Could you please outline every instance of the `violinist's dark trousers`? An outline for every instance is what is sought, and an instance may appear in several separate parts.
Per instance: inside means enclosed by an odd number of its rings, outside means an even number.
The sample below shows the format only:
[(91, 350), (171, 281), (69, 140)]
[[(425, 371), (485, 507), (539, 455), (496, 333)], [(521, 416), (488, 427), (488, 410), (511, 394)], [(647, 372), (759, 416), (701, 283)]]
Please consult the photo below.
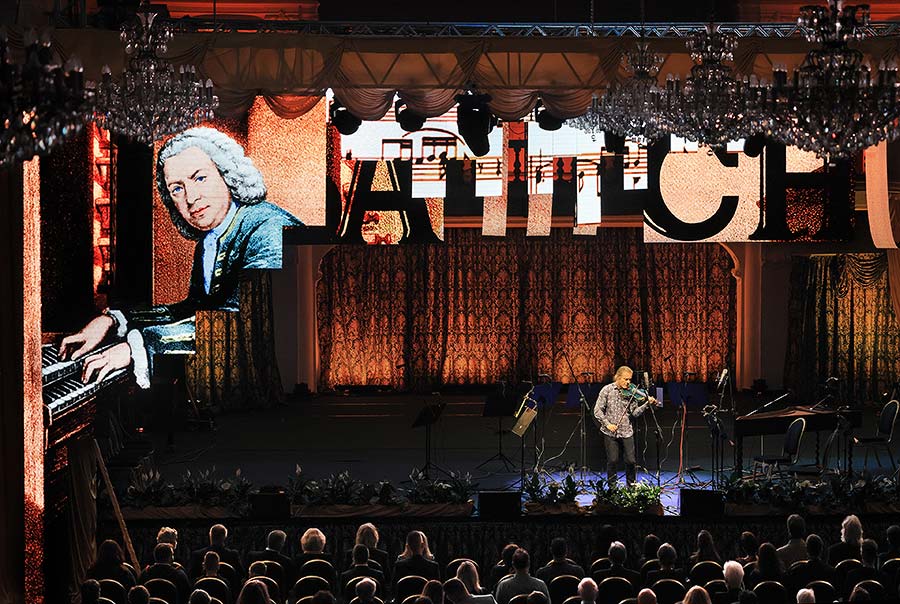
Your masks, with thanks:
[(625, 438), (614, 438), (604, 435), (607, 460), (607, 476), (610, 483), (616, 482), (617, 467), (619, 459), (620, 448), (624, 450), (624, 457), (626, 472), (626, 480), (628, 485), (633, 484), (636, 480), (636, 466), (634, 437), (632, 436)]

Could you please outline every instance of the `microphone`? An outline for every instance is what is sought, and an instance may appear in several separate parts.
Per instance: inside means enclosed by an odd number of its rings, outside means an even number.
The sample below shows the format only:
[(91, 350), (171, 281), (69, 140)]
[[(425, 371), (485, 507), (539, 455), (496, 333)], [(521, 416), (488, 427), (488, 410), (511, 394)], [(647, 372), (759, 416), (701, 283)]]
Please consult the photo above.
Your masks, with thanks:
[(648, 391), (649, 391), (650, 387), (649, 376), (647, 371), (643, 372), (643, 381), (644, 389)]
[(723, 386), (725, 382), (727, 376), (728, 370), (727, 368), (724, 368), (721, 373), (718, 380), (717, 389), (721, 389)]
[(552, 377), (548, 374), (538, 374), (538, 377), (541, 378), (546, 378), (548, 379)]

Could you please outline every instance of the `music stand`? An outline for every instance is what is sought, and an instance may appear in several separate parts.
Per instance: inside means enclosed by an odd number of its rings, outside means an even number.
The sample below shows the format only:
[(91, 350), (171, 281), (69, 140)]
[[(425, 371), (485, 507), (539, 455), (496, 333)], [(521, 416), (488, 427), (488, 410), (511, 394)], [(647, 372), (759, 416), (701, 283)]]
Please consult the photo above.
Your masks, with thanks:
[(429, 473), (432, 468), (446, 475), (450, 475), (447, 471), (431, 461), (432, 442), (431, 435), (432, 426), (439, 420), (445, 406), (445, 402), (437, 403), (426, 403), (420, 410), (411, 427), (414, 428), (425, 426), (425, 463), (422, 469), (422, 473), (426, 479), (429, 478)]
[[(498, 446), (497, 453), (475, 466), (479, 469), (488, 464), (495, 461), (499, 461), (508, 472), (515, 470), (515, 463), (507, 456), (503, 452), (502, 444), (504, 431), (502, 428), (502, 418), (513, 416), (516, 408), (516, 399), (509, 396), (505, 382), (501, 382), (501, 386), (498, 392), (493, 393), (486, 398), (482, 416), (489, 418), (496, 418), (497, 422)], [(515, 390), (511, 393), (515, 396)]]

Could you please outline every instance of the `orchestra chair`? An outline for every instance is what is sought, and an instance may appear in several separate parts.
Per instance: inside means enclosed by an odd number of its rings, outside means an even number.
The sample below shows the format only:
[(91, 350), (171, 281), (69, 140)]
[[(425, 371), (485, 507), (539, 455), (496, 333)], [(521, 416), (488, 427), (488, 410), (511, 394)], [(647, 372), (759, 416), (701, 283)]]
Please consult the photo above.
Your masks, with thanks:
[[(316, 576), (324, 579), (333, 587), (339, 587), (336, 585), (331, 585), (331, 577), (337, 577), (337, 574), (333, 566), (329, 561), (321, 559), (312, 559), (307, 561), (300, 567), (299, 574), (300, 578), (308, 576)], [(331, 588), (329, 591), (333, 591)]]
[(681, 582), (673, 579), (663, 579), (656, 581), (650, 589), (656, 594), (657, 598), (658, 604), (675, 604), (683, 600), (686, 593), (686, 588)]
[(563, 601), (563, 604), (580, 604), (581, 600), (580, 596), (575, 595), (577, 596), (572, 596)]
[(637, 604), (637, 598), (635, 597), (632, 597), (624, 599), (618, 604)]
[(211, 597), (215, 597), (225, 602), (231, 602), (231, 592), (227, 583), (222, 579), (218, 577), (201, 577), (194, 582), (193, 589), (201, 589), (207, 592)]
[(144, 584), (151, 596), (159, 598), (165, 601), (169, 604), (179, 604), (178, 591), (175, 585), (169, 580), (161, 578), (153, 578)]
[(723, 569), (721, 565), (714, 561), (702, 561), (695, 564), (691, 569), (689, 573), (689, 580), (692, 585), (704, 585), (709, 582), (718, 579), (724, 579)]
[(279, 585), (273, 578), (266, 576), (257, 576), (250, 578), (253, 580), (259, 581), (265, 584), (271, 599), (280, 602), (284, 600), (281, 597), (281, 590)]
[(371, 579), (375, 583), (376, 587), (376, 593), (381, 594), (383, 593), (381, 583), (376, 579), (371, 577), (363, 576), (359, 576), (348, 580), (346, 584), (343, 589), (343, 594), (355, 594), (356, 585), (364, 579)]
[(767, 604), (789, 604), (787, 590), (781, 582), (777, 581), (761, 581), (753, 590), (757, 595), (759, 602)]
[(149, 604), (170, 604), (164, 600), (160, 598), (151, 596), (149, 599)]
[(312, 575), (310, 576), (302, 577), (296, 581), (291, 591), (291, 597), (298, 599), (308, 596), (312, 596), (320, 590), (331, 591), (331, 587), (327, 581), (321, 577)]
[(312, 595), (308, 595), (310, 596), (305, 596), (299, 599), (294, 603), (296, 604), (311, 604), (314, 596)]
[(509, 600), (508, 604), (527, 604), (528, 594), (520, 594), (515, 596)]
[(596, 572), (600, 570), (605, 570), (611, 568), (612, 564), (608, 557), (596, 559), (591, 565), (590, 570), (588, 574), (591, 575)]
[(569, 597), (577, 595), (578, 591), (578, 585), (581, 579), (572, 575), (561, 575), (552, 579), (548, 586), (548, 591), (550, 595), (551, 604), (560, 604)]
[(900, 572), (900, 558), (892, 558), (884, 562), (880, 568), (881, 572), (885, 573), (889, 577), (896, 578)]
[(425, 578), (417, 575), (409, 575), (398, 580), (396, 586), (395, 601), (401, 602), (411, 595), (420, 595), (422, 592), (427, 581)]
[(848, 574), (852, 571), (862, 567), (861, 561), (854, 559), (847, 559), (839, 562), (835, 567), (836, 584), (835, 587), (842, 593), (850, 590), (845, 590), (845, 584)]
[(715, 579), (706, 583), (704, 587), (712, 599), (715, 593), (726, 593), (728, 589), (724, 579)]
[(879, 601), (884, 600), (887, 596), (887, 591), (883, 585), (877, 580), (870, 579), (868, 580), (861, 581), (854, 586), (847, 586), (848, 595), (857, 586), (867, 591), (873, 601)]
[(235, 569), (229, 562), (220, 561), (218, 568), (217, 575), (226, 581), (229, 587), (233, 592), (238, 593), (240, 589), (241, 585)]
[(891, 450), (891, 444), (893, 432), (900, 404), (897, 400), (891, 400), (883, 406), (879, 419), (876, 434), (872, 437), (853, 437), (852, 442), (854, 448), (864, 449), (864, 471), (868, 468), (868, 458), (870, 450), (874, 453), (878, 466), (882, 468), (878, 450), (883, 449), (887, 454), (891, 462), (893, 470), (897, 472), (897, 465)]
[(607, 577), (602, 581), (598, 587), (598, 595), (597, 604), (618, 604), (623, 600), (635, 596), (635, 587), (626, 579), (622, 577)]
[(99, 581), (100, 585), (100, 596), (111, 600), (117, 604), (127, 604), (127, 591), (121, 583), (113, 579), (102, 579)]
[(421, 594), (412, 594), (403, 599), (401, 604), (412, 604), (419, 598)]
[(822, 580), (809, 582), (805, 587), (814, 591), (816, 602), (834, 602), (837, 598), (837, 591), (833, 585), (830, 582)]
[(117, 604), (112, 600), (108, 598), (101, 596), (99, 596), (97, 600), (97, 604)]
[(652, 571), (656, 571), (661, 568), (660, 563), (658, 559), (652, 559), (646, 561), (642, 566), (640, 570), (641, 578), (641, 584), (644, 585), (647, 579), (647, 575)]
[(749, 575), (756, 567), (756, 563), (757, 562), (753, 561), (751, 562), (747, 562), (747, 563), (743, 565), (744, 573), (745, 577)]
[(286, 577), (285, 572), (283, 567), (280, 562), (269, 560), (264, 560), (266, 567), (266, 576), (275, 580), (278, 585), (281, 593), (287, 586), (285, 585)]
[(458, 558), (453, 560), (446, 565), (445, 572), (445, 577), (450, 578), (455, 577), (459, 566), (464, 562), (470, 562), (475, 565), (476, 570), (480, 573), (480, 569), (478, 564), (473, 560), (469, 558)]
[(768, 477), (781, 473), (786, 469), (797, 464), (802, 438), (805, 432), (806, 422), (804, 418), (797, 418), (790, 424), (786, 433), (782, 451), (780, 455), (774, 456), (763, 455), (754, 457), (754, 464), (753, 475), (758, 477), (757, 468)]

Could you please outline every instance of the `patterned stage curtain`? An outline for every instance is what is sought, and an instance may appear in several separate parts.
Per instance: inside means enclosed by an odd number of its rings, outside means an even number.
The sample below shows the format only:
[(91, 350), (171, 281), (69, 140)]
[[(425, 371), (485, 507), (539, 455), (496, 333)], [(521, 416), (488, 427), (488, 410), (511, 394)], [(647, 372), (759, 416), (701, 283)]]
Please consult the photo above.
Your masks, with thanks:
[(322, 386), (375, 384), (417, 389), (446, 384), (483, 384), (533, 378), (536, 373), (548, 373), (557, 381), (572, 381), (563, 353), (567, 353), (576, 372), (593, 371), (598, 378), (610, 377), (615, 366), (624, 363), (668, 380), (692, 370), (703, 380), (733, 361), (735, 325), (735, 283), (730, 273), (733, 263), (724, 249), (715, 244), (671, 244), (644, 246), (638, 229), (603, 229), (597, 237), (575, 237), (568, 229), (555, 229), (548, 238), (528, 238), (520, 230), (500, 239), (484, 238), (478, 229), (447, 229), (445, 246), (337, 246), (322, 260), (317, 296)]
[(821, 386), (827, 377), (834, 376), (841, 380), (841, 396), (846, 401), (880, 401), (880, 397), (900, 375), (900, 329), (894, 313), (888, 283), (887, 259), (885, 253), (842, 255), (826, 257), (795, 258), (791, 279), (790, 326), (784, 383), (795, 390), (800, 400), (817, 401), (824, 396)]
[(201, 311), (196, 314), (196, 354), (189, 358), (186, 364), (186, 377), (195, 397), (225, 409), (269, 407), (282, 400), (283, 392), (274, 349), (271, 280), (270, 271), (250, 271), (241, 283), (240, 312)]

